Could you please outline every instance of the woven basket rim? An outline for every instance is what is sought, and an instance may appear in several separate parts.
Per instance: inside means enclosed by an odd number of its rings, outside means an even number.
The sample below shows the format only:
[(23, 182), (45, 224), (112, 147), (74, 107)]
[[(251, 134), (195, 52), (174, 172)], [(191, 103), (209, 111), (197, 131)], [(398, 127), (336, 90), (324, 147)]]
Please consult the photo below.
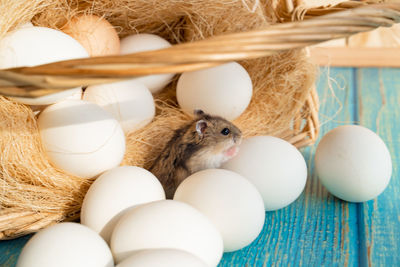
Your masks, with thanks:
[[(165, 49), (149, 51), (126, 55), (87, 58), (63, 61), (32, 67), (17, 68), (0, 71), (0, 93), (10, 96), (21, 96), (21, 87), (31, 92), (24, 97), (33, 97), (55, 92), (77, 86), (85, 86), (115, 81), (144, 75), (164, 73), (178, 73), (210, 67), (227, 62), (268, 56), (283, 51), (302, 48), (311, 45), (334, 39), (347, 37), (356, 33), (367, 31), (383, 26), (388, 27), (400, 21), (400, 3), (366, 5), (362, 2), (355, 8), (345, 3), (354, 3), (355, 1), (343, 2), (340, 9), (334, 7), (322, 10), (330, 11), (330, 13), (307, 20), (275, 24), (263, 29), (217, 36), (195, 42), (178, 44)], [(317, 8), (313, 8), (311, 13), (316, 14)], [(307, 16), (307, 11), (302, 15)]]

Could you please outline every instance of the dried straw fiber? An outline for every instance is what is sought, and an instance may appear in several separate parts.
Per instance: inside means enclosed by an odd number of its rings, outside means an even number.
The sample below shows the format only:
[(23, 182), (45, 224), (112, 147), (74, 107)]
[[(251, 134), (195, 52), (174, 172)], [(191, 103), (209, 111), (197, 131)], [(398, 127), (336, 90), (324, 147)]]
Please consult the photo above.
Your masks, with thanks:
[[(30, 20), (36, 25), (60, 29), (74, 15), (88, 13), (103, 16), (115, 27), (121, 37), (134, 33), (152, 33), (160, 35), (173, 43), (188, 42), (221, 34), (248, 30), (279, 22), (279, 16), (282, 6), (279, 1), (220, 0), (79, 0), (27, 0), (23, 1), (0, 1), (0, 38), (8, 31)], [(50, 214), (59, 214), (57, 220), (73, 218), (78, 214), (83, 197), (92, 180), (74, 177), (54, 168), (44, 154), (39, 138), (35, 117), (30, 108), (0, 97), (0, 181), (1, 185), (0, 206), (3, 211), (11, 209), (31, 210)], [(279, 136), (291, 129), (293, 118), (300, 113), (305, 114), (304, 106), (315, 78), (315, 69), (308, 61), (303, 50), (283, 52), (274, 56), (240, 62), (248, 71), (252, 79), (254, 87), (253, 98), (248, 110), (234, 122), (243, 131), (245, 136), (263, 135), (267, 134)], [(148, 167), (171, 135), (172, 131), (190, 118), (178, 109), (174, 93), (176, 80), (156, 97), (157, 115), (153, 122), (144, 128), (127, 136), (127, 150), (123, 164)]]

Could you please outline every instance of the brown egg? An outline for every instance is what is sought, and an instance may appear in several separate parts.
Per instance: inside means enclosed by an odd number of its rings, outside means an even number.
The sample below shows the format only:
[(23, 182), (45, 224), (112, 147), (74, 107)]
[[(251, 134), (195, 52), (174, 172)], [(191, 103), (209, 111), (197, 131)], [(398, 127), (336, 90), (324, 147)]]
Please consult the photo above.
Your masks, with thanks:
[(62, 28), (62, 31), (69, 35), (75, 39), (86, 49), (90, 56), (102, 56), (119, 54), (120, 48), (120, 41), (117, 33), (113, 26), (109, 22), (103, 18), (93, 15), (83, 15), (75, 17)]

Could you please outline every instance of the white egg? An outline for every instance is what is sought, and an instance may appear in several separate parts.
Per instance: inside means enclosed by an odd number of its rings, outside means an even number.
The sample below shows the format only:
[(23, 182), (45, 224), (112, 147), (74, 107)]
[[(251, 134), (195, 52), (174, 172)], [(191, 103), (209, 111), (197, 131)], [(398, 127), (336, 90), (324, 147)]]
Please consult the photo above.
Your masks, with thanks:
[(69, 19), (68, 23), (62, 27), (62, 31), (69, 35), (78, 41), (88, 52), (90, 56), (103, 56), (114, 55), (119, 54), (120, 48), (120, 40), (117, 32), (113, 26), (104, 18), (93, 15), (87, 14), (75, 16)]
[[(74, 39), (68, 35), (60, 31), (43, 27), (23, 26), (23, 27), (9, 33), (5, 37), (0, 40), (0, 69), (28, 66), (33, 66), (65, 60), (88, 57), (86, 50)], [(34, 98), (26, 98), (12, 97), (15, 101), (31, 105), (45, 105), (54, 103), (81, 92), (81, 88), (73, 88), (75, 89), (66, 90), (62, 92), (46, 96)]]
[(118, 264), (132, 254), (141, 250), (152, 249), (169, 248), (182, 250), (192, 254), (201, 259), (210, 266), (216, 266), (221, 258), (223, 251), (222, 237), (213, 224), (202, 214), (199, 211), (185, 203), (171, 200), (164, 200), (141, 205), (128, 211), (122, 217), (117, 224), (112, 234), (111, 241), (111, 248), (115, 260)]
[(38, 126), (42, 143), (49, 158), (55, 166), (71, 174), (85, 178), (93, 177), (120, 164), (123, 158), (125, 150), (125, 137), (121, 127), (118, 122), (107, 112), (97, 105), (81, 100), (66, 100), (49, 106), (41, 112), (38, 121)]
[[(156, 35), (152, 34), (147, 34), (144, 33), (140, 34), (136, 34), (125, 37), (121, 40), (121, 54), (128, 54), (141, 52), (161, 49), (170, 47), (171, 45), (168, 41)], [(156, 93), (160, 91), (171, 81), (175, 74), (159, 74), (155, 75), (150, 75), (134, 79), (137, 81), (145, 85), (152, 93)]]
[(197, 257), (189, 253), (182, 250), (172, 249), (148, 249), (150, 250), (145, 250), (135, 253), (117, 265), (116, 267), (210, 267)]
[(305, 186), (307, 177), (307, 167), (304, 159), (300, 152), (291, 144), (281, 139), (270, 136), (258, 136), (245, 139), (240, 146), (238, 155), (227, 162), (223, 164), (223, 168), (231, 170), (242, 175), (255, 185), (261, 194), (264, 200), (265, 209), (268, 211), (280, 209), (290, 204), (297, 199), (302, 192)]
[(218, 66), (206, 69), (190, 72), (183, 73), (178, 80), (177, 89), (177, 99), (179, 104), (182, 109), (191, 114), (196, 109), (200, 109), (208, 113), (221, 116), (228, 120), (233, 120), (240, 116), (245, 110), (249, 104), (252, 96), (252, 82), (248, 73), (241, 65), (235, 62), (231, 62)]
[(347, 125), (338, 127), (330, 131), (323, 137), (318, 145), (315, 156), (315, 167), (317, 175), (322, 183), (328, 190), (331, 193), (337, 197), (350, 202), (361, 202), (370, 200), (376, 197), (383, 192), (389, 183), (392, 172), (392, 164), (390, 154), (385, 144), (376, 133), (364, 127), (355, 125)]
[(120, 123), (125, 133), (131, 132), (141, 128), (151, 122), (155, 114), (155, 109), (154, 100), (152, 94), (144, 85), (133, 80), (130, 80), (113, 83), (90, 86), (86, 89), (82, 100), (84, 100), (97, 104), (112, 114)]
[(40, 231), (32, 237), (24, 247), (18, 259), (16, 267), (72, 267), (113, 267), (114, 264), (111, 252), (104, 240), (96, 233), (92, 230), (84, 226), (77, 223), (60, 223)]
[(81, 213), (81, 223), (89, 227), (100, 234), (107, 243), (109, 241), (113, 230), (118, 220), (128, 208), (140, 204), (165, 199), (165, 194), (161, 184), (155, 176), (145, 169), (133, 166), (125, 166), (112, 169), (104, 173), (97, 178), (91, 186), (86, 194), (82, 204)]
[(19, 26), (19, 28), (25, 28), (34, 27), (34, 26), (31, 22), (27, 22)]
[(78, 88), (63, 90), (59, 92), (50, 94), (43, 96), (34, 98), (24, 97), (11, 97), (11, 99), (19, 103), (22, 103), (28, 105), (47, 105), (59, 102), (64, 100), (71, 99), (80, 100), (82, 97), (83, 91), (81, 87), (76, 87)]
[(260, 233), (264, 225), (265, 215), (263, 199), (253, 184), (240, 175), (231, 171), (220, 169), (208, 169), (193, 174), (184, 180), (179, 186), (174, 196), (174, 200), (182, 201), (196, 208), (210, 219), (221, 233), (224, 244), (224, 251), (227, 252), (238, 250), (250, 244)]
[(84, 48), (74, 39), (68, 35), (60, 31), (44, 27), (23, 27), (9, 33), (5, 37), (0, 40), (0, 68), (2, 69), (27, 66), (32, 66), (64, 60), (88, 57), (88, 54)]

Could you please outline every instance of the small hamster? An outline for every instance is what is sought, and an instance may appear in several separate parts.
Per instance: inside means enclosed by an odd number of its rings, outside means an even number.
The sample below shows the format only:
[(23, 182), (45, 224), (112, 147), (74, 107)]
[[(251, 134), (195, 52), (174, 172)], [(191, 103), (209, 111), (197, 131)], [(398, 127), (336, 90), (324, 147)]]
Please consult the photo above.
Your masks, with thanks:
[(238, 145), (240, 144), (242, 136), (240, 129), (230, 122), (221, 117), (207, 114), (200, 110), (194, 110), (195, 119), (187, 124), (176, 130), (173, 136), (166, 145), (149, 170), (159, 179), (163, 186), (166, 193), (166, 198), (173, 198), (176, 189), (181, 182), (190, 175), (200, 170), (220, 167), (222, 163), (236, 155), (238, 151)]

